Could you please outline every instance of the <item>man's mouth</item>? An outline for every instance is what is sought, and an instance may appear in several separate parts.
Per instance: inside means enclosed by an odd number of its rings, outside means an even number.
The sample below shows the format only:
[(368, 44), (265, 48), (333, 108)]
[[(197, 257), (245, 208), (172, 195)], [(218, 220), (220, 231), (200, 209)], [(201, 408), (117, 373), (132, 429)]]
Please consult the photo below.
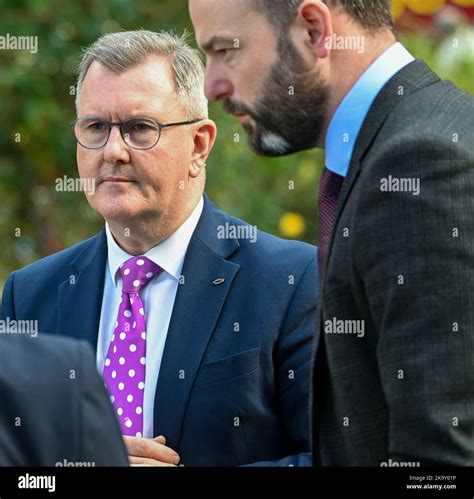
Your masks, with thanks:
[(129, 183), (134, 182), (133, 180), (122, 177), (108, 176), (104, 178), (102, 182), (121, 183)]
[(228, 113), (230, 114), (238, 119), (241, 124), (243, 124), (248, 121), (249, 117), (249, 115), (245, 113), (241, 112), (232, 112)]
[(241, 106), (238, 106), (232, 102), (230, 101), (225, 101), (224, 104), (224, 109), (227, 113), (240, 119), (241, 122), (244, 117), (245, 117), (249, 116), (247, 112), (243, 112), (245, 111), (238, 108)]
[(235, 114), (234, 114), (239, 120), (241, 124), (248, 118), (248, 115), (243, 113), (237, 113)]

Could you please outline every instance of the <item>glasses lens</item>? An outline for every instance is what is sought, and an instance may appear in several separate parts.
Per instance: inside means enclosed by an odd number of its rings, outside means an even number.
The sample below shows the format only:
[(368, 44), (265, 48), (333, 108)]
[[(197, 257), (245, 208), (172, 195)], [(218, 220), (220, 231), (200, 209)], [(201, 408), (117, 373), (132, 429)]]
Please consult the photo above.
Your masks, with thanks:
[(131, 147), (139, 149), (147, 149), (153, 147), (158, 142), (160, 135), (160, 128), (155, 122), (142, 118), (132, 118), (123, 122), (123, 134), (125, 142), (129, 144)]
[(107, 123), (98, 118), (81, 118), (76, 122), (75, 129), (76, 138), (84, 147), (93, 149), (102, 147), (107, 141), (109, 133), (109, 128)]

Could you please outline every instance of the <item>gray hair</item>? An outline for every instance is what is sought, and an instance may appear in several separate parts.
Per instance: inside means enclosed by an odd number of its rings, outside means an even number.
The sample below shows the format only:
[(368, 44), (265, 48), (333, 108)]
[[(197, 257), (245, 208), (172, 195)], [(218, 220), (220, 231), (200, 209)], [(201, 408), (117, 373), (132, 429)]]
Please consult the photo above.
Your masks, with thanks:
[(76, 97), (76, 109), (78, 108), (82, 86), (88, 70), (93, 62), (96, 61), (116, 73), (121, 73), (142, 63), (151, 55), (165, 56), (170, 62), (175, 82), (176, 90), (183, 102), (189, 119), (202, 118), (208, 117), (208, 103), (204, 93), (204, 78), (205, 70), (199, 52), (188, 45), (186, 32), (179, 36), (169, 32), (155, 32), (142, 30), (127, 31), (103, 35), (90, 46), (84, 50), (79, 68)]

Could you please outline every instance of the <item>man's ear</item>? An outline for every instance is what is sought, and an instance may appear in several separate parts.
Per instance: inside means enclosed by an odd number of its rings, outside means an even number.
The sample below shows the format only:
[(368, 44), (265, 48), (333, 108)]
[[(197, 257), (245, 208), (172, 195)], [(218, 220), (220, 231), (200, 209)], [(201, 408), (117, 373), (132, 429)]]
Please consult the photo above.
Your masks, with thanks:
[(194, 148), (192, 153), (189, 174), (193, 178), (198, 177), (204, 167), (208, 157), (216, 140), (217, 130), (216, 124), (211, 119), (206, 119), (196, 124), (200, 127), (195, 131), (194, 142)]
[(322, 59), (328, 57), (329, 51), (327, 40), (331, 39), (334, 33), (331, 12), (326, 4), (319, 0), (304, 0), (298, 10), (298, 14), (295, 21), (300, 29), (303, 28), (305, 33), (304, 38), (304, 43), (307, 48), (310, 48), (315, 58)]

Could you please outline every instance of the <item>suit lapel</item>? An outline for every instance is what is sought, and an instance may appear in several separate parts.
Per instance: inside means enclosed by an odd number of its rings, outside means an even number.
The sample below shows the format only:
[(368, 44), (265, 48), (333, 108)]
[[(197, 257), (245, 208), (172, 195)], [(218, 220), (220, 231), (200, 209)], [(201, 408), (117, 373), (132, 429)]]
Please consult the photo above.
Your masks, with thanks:
[[(328, 268), (332, 251), (333, 242), (340, 217), (353, 186), (358, 177), (364, 156), (376, 138), (377, 134), (395, 107), (402, 102), (402, 99), (423, 87), (439, 81), (439, 77), (421, 60), (416, 60), (405, 67), (400, 71), (386, 84), (373, 103), (365, 119), (356, 142), (347, 175), (342, 187), (339, 199), (325, 267)], [(324, 291), (326, 271), (323, 277), (322, 292)], [(403, 88), (403, 95), (398, 91)]]
[(179, 285), (168, 332), (155, 395), (154, 435), (163, 434), (172, 448), (178, 449), (184, 416), (192, 387), (203, 356), (224, 304), (233, 280), (240, 266), (225, 259), (238, 250), (239, 244), (235, 239), (217, 239), (218, 227), (229, 220), (226, 215), (218, 210), (205, 198), (204, 210), (189, 245), (182, 272), (185, 281)]
[(92, 240), (91, 244), (77, 257), (70, 263), (70, 274), (67, 280), (60, 285), (58, 291), (58, 312), (57, 333), (76, 338), (87, 340), (96, 351), (104, 284), (104, 277), (107, 255), (107, 248), (105, 231), (102, 232)]

